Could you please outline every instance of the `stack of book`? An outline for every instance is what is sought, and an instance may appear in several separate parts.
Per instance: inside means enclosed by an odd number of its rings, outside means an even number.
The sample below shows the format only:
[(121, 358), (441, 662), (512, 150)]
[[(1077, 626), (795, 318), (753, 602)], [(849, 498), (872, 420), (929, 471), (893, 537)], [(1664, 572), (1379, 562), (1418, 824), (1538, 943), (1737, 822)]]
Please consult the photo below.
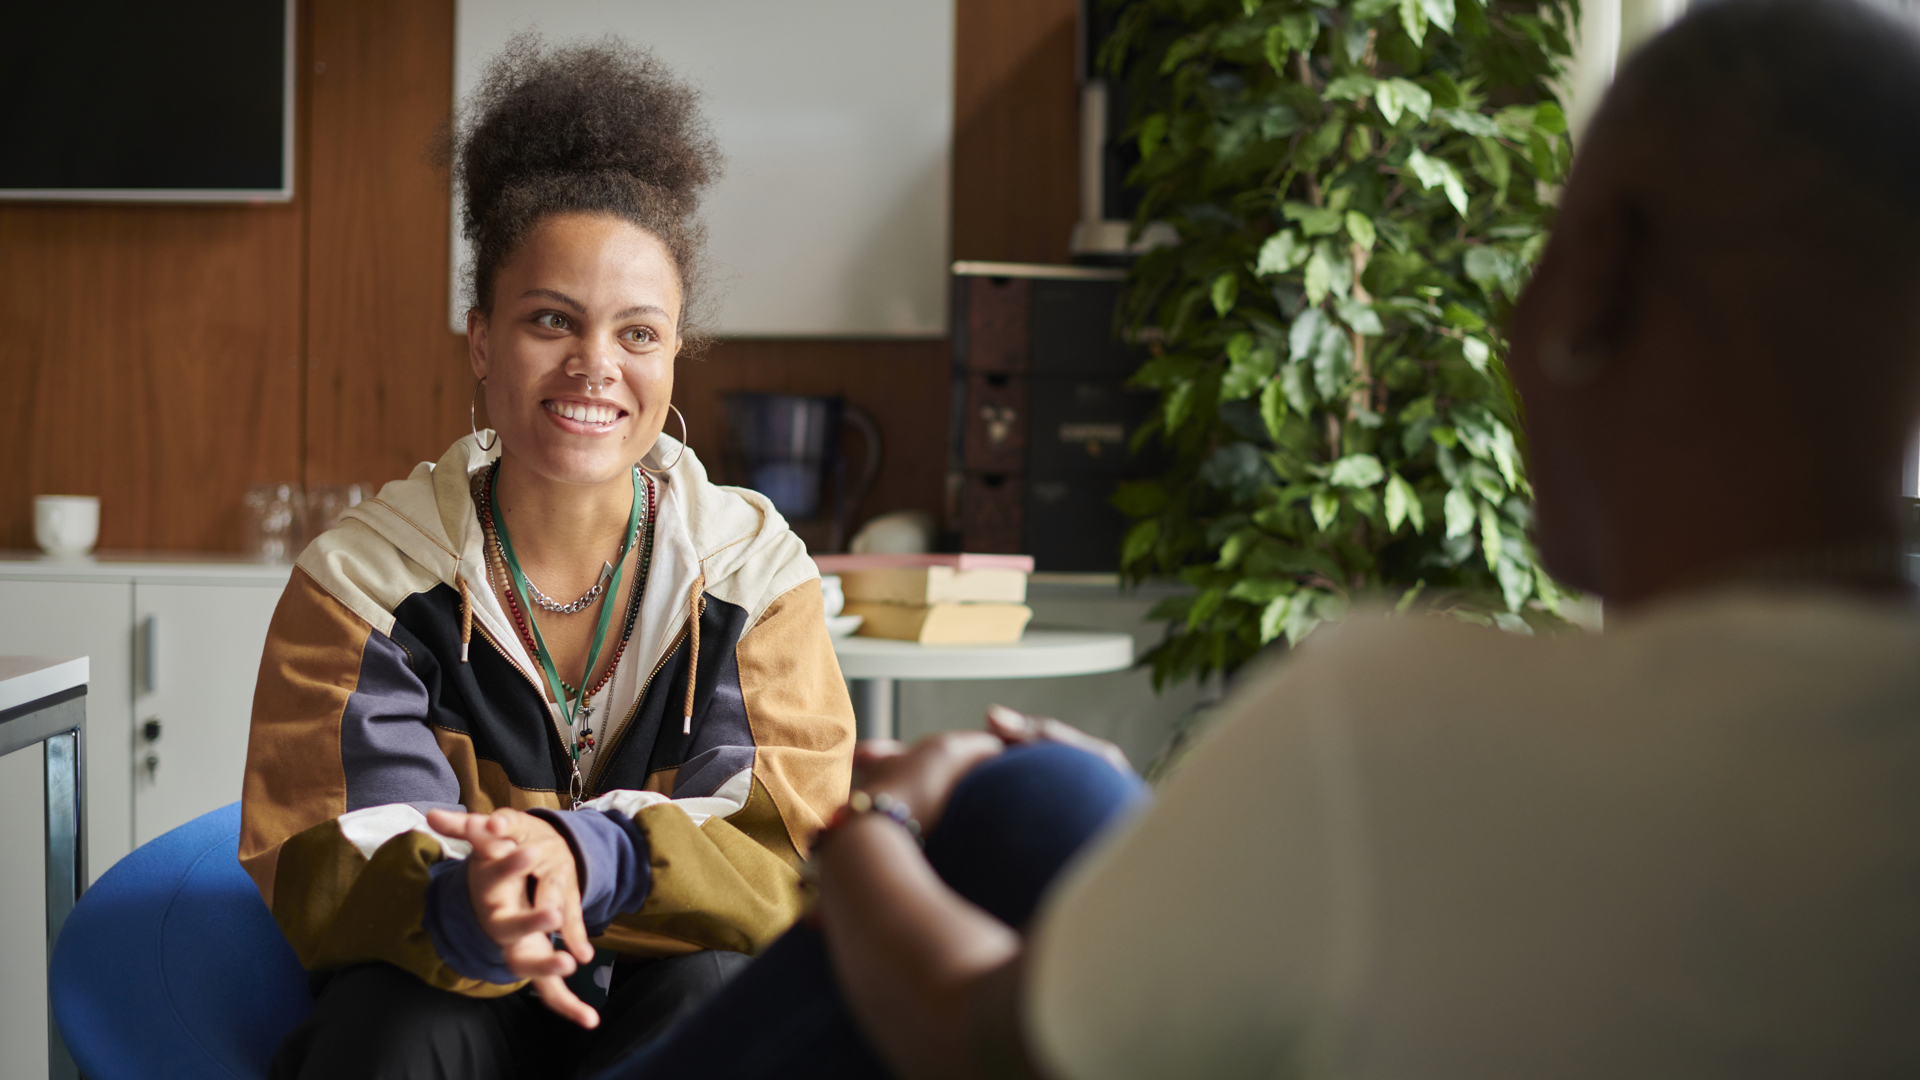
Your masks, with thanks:
[(862, 616), (858, 635), (935, 644), (1002, 644), (1019, 640), (1032, 613), (1024, 602), (1033, 560), (1030, 556), (995, 554), (941, 554), (887, 555), (818, 555), (815, 560), (823, 574), (839, 574), (846, 602), (842, 614)]

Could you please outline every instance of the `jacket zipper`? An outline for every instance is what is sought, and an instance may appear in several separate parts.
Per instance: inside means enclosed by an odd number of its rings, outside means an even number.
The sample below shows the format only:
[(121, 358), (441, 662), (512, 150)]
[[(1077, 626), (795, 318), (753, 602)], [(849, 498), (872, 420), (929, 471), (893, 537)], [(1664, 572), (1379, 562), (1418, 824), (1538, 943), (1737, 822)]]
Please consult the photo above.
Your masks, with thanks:
[(611, 733), (603, 750), (597, 752), (585, 786), (586, 793), (595, 793), (606, 762), (611, 759), (628, 730), (653, 680), (669, 661), (683, 639), (687, 637), (691, 623), (683, 623), (669, 645), (642, 684), (628, 713), (617, 730)]
[[(508, 662), (509, 666), (521, 674), (535, 690), (542, 704), (548, 706), (548, 716), (565, 756), (569, 749), (567, 735), (559, 720), (554, 717), (551, 706), (547, 699), (548, 691), (535, 682), (532, 677), (511, 658), (491, 635), (484, 626), (476, 622), (474, 629)], [(573, 775), (578, 776), (577, 762), (573, 762)], [(585, 792), (584, 780), (581, 794)]]

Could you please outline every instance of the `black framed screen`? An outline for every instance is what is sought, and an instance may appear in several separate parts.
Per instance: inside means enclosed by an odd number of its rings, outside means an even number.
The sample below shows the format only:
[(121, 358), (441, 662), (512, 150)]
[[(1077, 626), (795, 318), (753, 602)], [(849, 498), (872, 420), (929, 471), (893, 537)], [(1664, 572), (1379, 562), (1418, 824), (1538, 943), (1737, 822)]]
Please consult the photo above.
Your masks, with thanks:
[(292, 192), (292, 5), (290, 0), (198, 0), (177, 5), (141, 0), (82, 0), (78, 2), (0, 4), (0, 151), (0, 198), (156, 201), (250, 201), (290, 199)]

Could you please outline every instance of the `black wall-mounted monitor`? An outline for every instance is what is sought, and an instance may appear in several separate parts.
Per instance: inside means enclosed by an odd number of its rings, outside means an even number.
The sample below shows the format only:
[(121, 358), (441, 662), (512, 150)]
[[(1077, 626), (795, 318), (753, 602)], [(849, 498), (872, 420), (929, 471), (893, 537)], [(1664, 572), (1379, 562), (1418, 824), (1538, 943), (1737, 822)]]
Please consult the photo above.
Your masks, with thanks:
[(294, 119), (294, 0), (195, 0), (189, 3), (157, 3), (152, 0), (67, 0), (60, 2), (0, 3), (0, 199), (159, 202), (282, 202), (292, 199)]

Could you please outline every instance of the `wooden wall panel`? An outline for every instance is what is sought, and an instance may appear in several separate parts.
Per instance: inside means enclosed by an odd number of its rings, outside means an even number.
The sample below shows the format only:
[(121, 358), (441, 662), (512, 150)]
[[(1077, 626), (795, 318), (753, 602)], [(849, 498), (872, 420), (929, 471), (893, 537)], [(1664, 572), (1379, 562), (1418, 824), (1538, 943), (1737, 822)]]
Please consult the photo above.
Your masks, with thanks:
[(308, 483), (383, 482), (403, 476), (420, 460), (435, 460), (467, 428), (471, 381), (463, 338), (446, 328), (449, 207), (445, 176), (431, 164), (431, 142), (452, 108), (453, 0), (313, 0), (311, 221), (306, 418), (308, 433)]
[(57, 493), (97, 495), (102, 499), (100, 549), (238, 550), (241, 496), (249, 483), (297, 480), (299, 473), (301, 207), (294, 205), (241, 206), (0, 204), (0, 426), (0, 548), (32, 548), (32, 496)]
[[(851, 518), (854, 525), (879, 512), (922, 509), (940, 519), (945, 479), (949, 357), (947, 341), (733, 340), (717, 342), (701, 357), (679, 361), (673, 398), (688, 420), (689, 443), (718, 479), (734, 483), (742, 478), (728, 475), (723, 449), (726, 432), (722, 395), (741, 390), (814, 395), (838, 395), (875, 416), (885, 444), (880, 475)], [(795, 529), (815, 550), (824, 550), (828, 532), (826, 522), (794, 522)], [(845, 441), (850, 465), (859, 466), (859, 437), (851, 434)]]
[[(451, 106), (453, 0), (314, 0), (301, 6), (297, 202), (288, 206), (237, 207), (0, 205), (0, 418), (0, 547), (31, 546), (31, 494), (63, 491), (104, 497), (102, 548), (238, 550), (240, 495), (249, 482), (384, 482), (433, 457), (466, 428), (470, 385), (463, 338), (445, 329), (448, 196), (426, 150)], [(952, 250), (957, 258), (1062, 262), (1077, 207), (1073, 0), (958, 0)], [(702, 359), (683, 362), (678, 395), (697, 451), (719, 464), (720, 395), (731, 388), (841, 394), (877, 415), (889, 446), (885, 471), (860, 510), (940, 509), (946, 461), (947, 341), (721, 341)], [(810, 540), (824, 539), (824, 526), (800, 526)]]
[(1076, 72), (1077, 0), (957, 0), (952, 250), (956, 259), (1066, 263), (1071, 227), (1078, 217), (1078, 86)]

